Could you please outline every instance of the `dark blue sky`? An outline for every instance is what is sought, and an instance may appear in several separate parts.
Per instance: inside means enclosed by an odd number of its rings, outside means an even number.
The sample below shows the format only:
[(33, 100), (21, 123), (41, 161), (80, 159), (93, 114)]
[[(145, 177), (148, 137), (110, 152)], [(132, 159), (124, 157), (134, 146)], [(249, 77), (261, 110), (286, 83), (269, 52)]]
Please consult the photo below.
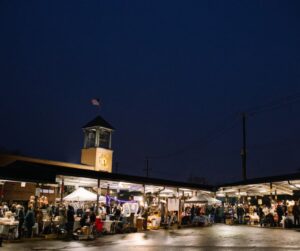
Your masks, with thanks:
[[(211, 183), (237, 180), (241, 178), (241, 124), (238, 120), (232, 128), (219, 136), (219, 128), (231, 126), (237, 112), (300, 92), (300, 1), (294, 1), (76, 1), (23, 1), (1, 0), (0, 5), (0, 81), (1, 85), (0, 100), (0, 146), (12, 150), (17, 149), (26, 155), (73, 162), (78, 162), (83, 139), (81, 126), (97, 115), (97, 109), (90, 104), (90, 98), (99, 97), (102, 102), (101, 115), (117, 128), (113, 136), (114, 154), (119, 163), (119, 172), (132, 174), (143, 175), (144, 161), (145, 156), (167, 154), (189, 146), (188, 150), (164, 159), (150, 160), (151, 176), (165, 178), (184, 180), (191, 174), (206, 177)], [(248, 167), (249, 176), (253, 177), (294, 172), (300, 168), (300, 104), (296, 102), (271, 111), (262, 112), (248, 119)], [(211, 137), (215, 139), (208, 144), (202, 143)]]

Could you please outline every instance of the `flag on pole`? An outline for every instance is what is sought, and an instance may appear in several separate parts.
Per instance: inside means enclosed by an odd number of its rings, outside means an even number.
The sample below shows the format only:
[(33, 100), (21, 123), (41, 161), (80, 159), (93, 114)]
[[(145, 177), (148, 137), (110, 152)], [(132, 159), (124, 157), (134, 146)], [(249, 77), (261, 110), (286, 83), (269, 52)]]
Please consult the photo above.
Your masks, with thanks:
[(91, 101), (92, 105), (97, 106), (101, 107), (100, 106), (100, 100), (97, 98), (93, 98)]

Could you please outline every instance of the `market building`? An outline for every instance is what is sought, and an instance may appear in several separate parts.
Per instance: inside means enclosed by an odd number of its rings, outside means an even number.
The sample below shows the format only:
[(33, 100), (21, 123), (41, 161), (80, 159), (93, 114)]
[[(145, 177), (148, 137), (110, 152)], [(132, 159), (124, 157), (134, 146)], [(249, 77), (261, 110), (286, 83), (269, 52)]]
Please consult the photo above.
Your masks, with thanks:
[(300, 226), (300, 206), (299, 202), (300, 196), (300, 173), (295, 173), (293, 174), (255, 178), (237, 182), (224, 184), (217, 188), (216, 192), (216, 196), (224, 201), (224, 205), (225, 217), (228, 224), (233, 224), (238, 221), (239, 215), (242, 220), (239, 221), (253, 225), (285, 227)]
[[(156, 229), (165, 224), (170, 225), (169, 218), (181, 225), (186, 207), (190, 206), (189, 200), (201, 197), (207, 200), (214, 198), (213, 186), (144, 177), (112, 173), (112, 135), (114, 128), (106, 121), (102, 117), (98, 116), (83, 127), (84, 137), (83, 147), (81, 151), (81, 164), (41, 159), (15, 155), (0, 155), (0, 181), (1, 201), (9, 205), (24, 205), (25, 209), (29, 206), (42, 211), (43, 215), (38, 232), (43, 232), (51, 222), (59, 222), (60, 216), (50, 217), (46, 209), (54, 207), (64, 208), (68, 205), (72, 205), (77, 210), (83, 211), (92, 208), (103, 221), (104, 229), (108, 232), (115, 231), (110, 228), (115, 219), (112, 215), (113, 210), (122, 210), (122, 214), (130, 219), (131, 228), (140, 230), (144, 228)], [(141, 215), (147, 210), (146, 222)], [(79, 227), (79, 217), (74, 226)]]
[[(298, 205), (300, 185), (300, 173), (295, 174), (260, 178), (216, 186), (191, 183), (113, 173), (112, 168), (113, 153), (112, 140), (113, 126), (99, 116), (83, 126), (84, 140), (80, 164), (33, 158), (24, 156), (4, 154), (0, 155), (0, 193), (1, 197), (0, 216), (0, 232), (4, 232), (16, 234), (18, 222), (14, 217), (17, 211), (13, 212), (14, 207), (34, 208), (40, 216), (39, 220), (33, 231), (36, 235), (52, 233), (65, 226), (64, 219), (68, 207), (74, 208), (76, 215), (72, 230), (87, 238), (92, 231), (89, 224), (82, 223), (83, 215), (90, 215), (90, 211), (97, 215), (98, 225), (101, 232), (115, 233), (125, 231), (140, 231), (144, 229), (157, 229), (161, 227), (170, 227), (173, 223), (179, 226), (196, 225), (206, 226), (214, 222), (223, 222), (227, 224), (262, 224), (262, 212), (269, 217), (265, 222), (270, 225), (285, 226), (287, 221), (295, 221), (293, 210)], [(284, 213), (284, 218), (279, 211), (280, 207)], [(8, 211), (7, 205), (12, 209)]]
[[(112, 145), (112, 133), (114, 129), (112, 125), (106, 121), (100, 116), (98, 116), (83, 127), (84, 137), (83, 147), (81, 151), (81, 164), (77, 164), (65, 162), (41, 159), (15, 155), (1, 155), (0, 162), (1, 196), (2, 200), (9, 201), (26, 201), (29, 193), (36, 195), (35, 189), (38, 188), (36, 193), (48, 194), (51, 202), (55, 202), (55, 198), (63, 196), (66, 192), (66, 187), (71, 186), (77, 187), (81, 186), (95, 188), (98, 186), (98, 179), (100, 182), (99, 187), (103, 189), (116, 190), (121, 190), (126, 188), (126, 183), (134, 185), (128, 187), (132, 190), (135, 188), (139, 190), (143, 189), (147, 192), (149, 187), (155, 190), (161, 190), (165, 187), (172, 187), (177, 194), (183, 191), (188, 191), (189, 195), (193, 195), (198, 191), (212, 192), (212, 186), (195, 184), (134, 176), (112, 173), (112, 158), (113, 154)], [(13, 190), (18, 191), (14, 194)], [(119, 186), (115, 184), (119, 182)]]

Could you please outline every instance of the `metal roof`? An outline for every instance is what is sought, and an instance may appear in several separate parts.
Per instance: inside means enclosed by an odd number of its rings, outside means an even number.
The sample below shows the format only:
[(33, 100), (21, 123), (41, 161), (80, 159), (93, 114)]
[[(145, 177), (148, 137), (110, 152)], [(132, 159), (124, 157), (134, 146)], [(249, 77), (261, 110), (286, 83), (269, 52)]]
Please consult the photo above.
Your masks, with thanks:
[(168, 180), (127, 175), (123, 174), (119, 174), (97, 171), (80, 169), (54, 165), (49, 164), (35, 163), (33, 162), (16, 160), (12, 163), (2, 167), (0, 167), (0, 178), (8, 180), (22, 181), (42, 183), (56, 183), (56, 177), (61, 175), (78, 177), (99, 179), (115, 181), (132, 182), (140, 184), (154, 185), (187, 188), (196, 189), (208, 191), (212, 191), (214, 187), (209, 185), (197, 184)]
[(115, 129), (114, 127), (100, 116), (98, 116), (92, 120), (82, 127), (84, 128), (97, 127), (101, 127), (113, 130)]
[(295, 180), (299, 180), (300, 178), (300, 172), (296, 173), (294, 173), (281, 175), (271, 176), (262, 177), (254, 178), (249, 179), (235, 182), (227, 183), (222, 184), (217, 187), (221, 187), (234, 186), (245, 185), (256, 184), (265, 183), (278, 182), (282, 181), (286, 181), (291, 180), (289, 181)]

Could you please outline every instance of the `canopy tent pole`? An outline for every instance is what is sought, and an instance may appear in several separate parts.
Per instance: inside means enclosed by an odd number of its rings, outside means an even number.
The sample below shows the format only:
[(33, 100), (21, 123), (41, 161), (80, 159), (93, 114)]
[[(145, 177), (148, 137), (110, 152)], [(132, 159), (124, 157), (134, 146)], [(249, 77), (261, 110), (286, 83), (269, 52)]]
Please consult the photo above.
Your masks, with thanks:
[(109, 214), (110, 214), (110, 188), (108, 183), (107, 187), (106, 196), (106, 213)]
[(61, 190), (60, 198), (60, 202), (62, 205), (63, 201), (64, 187), (64, 178), (62, 175), (61, 183), (61, 187), (60, 192)]
[(182, 213), (182, 208), (181, 208), (182, 206), (180, 193), (179, 188), (177, 188), (177, 192), (179, 201), (178, 218), (178, 228), (182, 227), (181, 226), (181, 225), (182, 217), (181, 219)]
[(141, 185), (143, 186), (143, 197), (144, 205), (144, 209), (145, 211), (146, 199), (146, 191), (145, 184)]
[(0, 202), (2, 203), (4, 196), (4, 190), (5, 180), (1, 186), (1, 198)]
[(98, 177), (97, 184), (97, 195), (96, 210), (96, 215), (99, 215), (99, 194), (100, 184), (100, 180)]

